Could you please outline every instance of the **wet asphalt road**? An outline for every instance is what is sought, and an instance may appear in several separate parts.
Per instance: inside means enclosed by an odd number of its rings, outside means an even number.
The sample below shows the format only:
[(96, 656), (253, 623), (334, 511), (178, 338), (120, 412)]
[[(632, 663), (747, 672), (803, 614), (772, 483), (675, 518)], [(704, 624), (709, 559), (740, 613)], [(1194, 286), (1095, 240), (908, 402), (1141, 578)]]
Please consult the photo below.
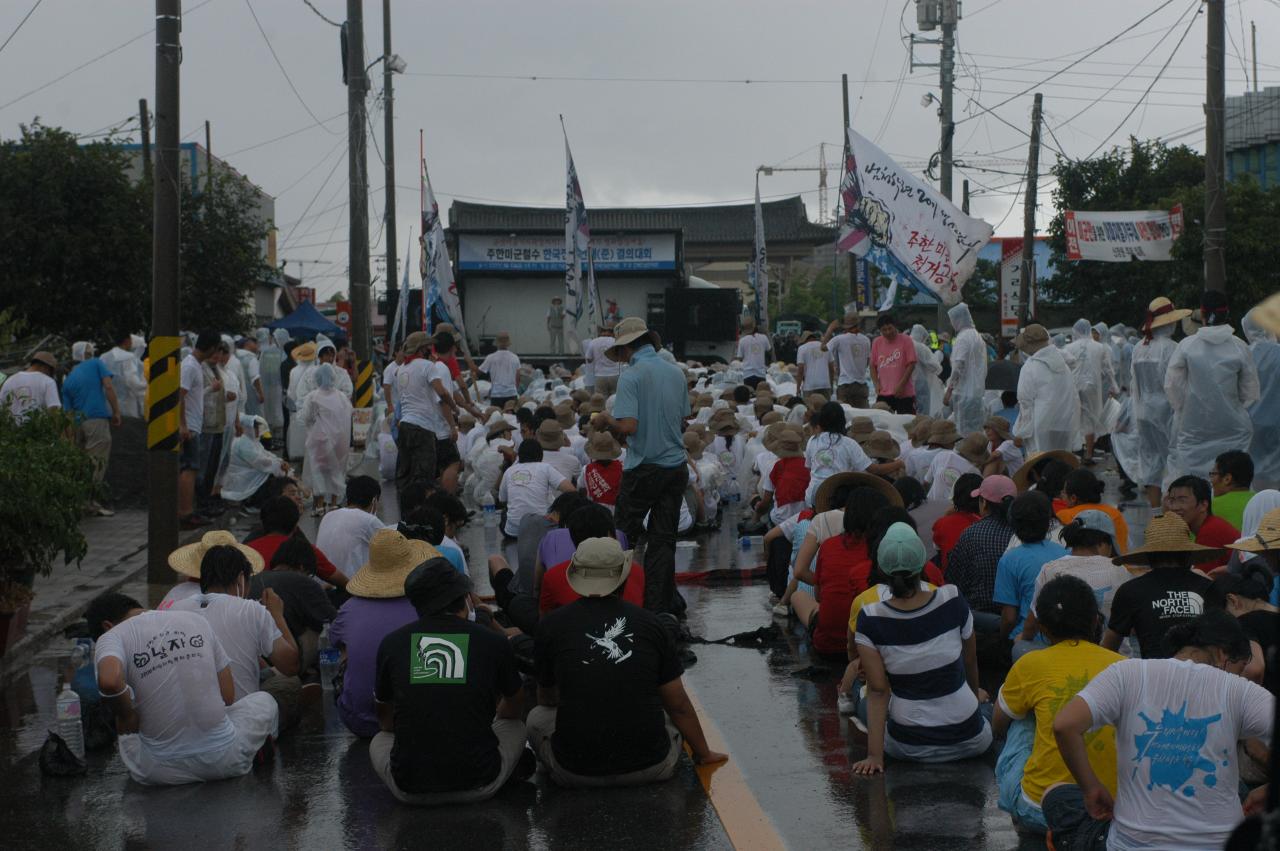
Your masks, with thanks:
[[(555, 788), (544, 778), (507, 787), (490, 803), (436, 810), (417, 810), (399, 805), (388, 795), (369, 766), (366, 744), (347, 733), (326, 701), (312, 707), (299, 726), (281, 739), (277, 763), (235, 780), (167, 789), (146, 788), (131, 782), (113, 751), (90, 755), (88, 775), (73, 779), (46, 778), (39, 771), (36, 753), (52, 720), (57, 667), (65, 656), (60, 646), (44, 652), (29, 674), (5, 687), (0, 707), (0, 761), (7, 775), (0, 798), (0, 845), (6, 848), (334, 848), (533, 849), (727, 848), (733, 845), (687, 758), (672, 782), (638, 789), (571, 791)], [(890, 764), (884, 778), (854, 778), (850, 766), (865, 755), (865, 738), (836, 711), (837, 670), (807, 678), (794, 673), (811, 667), (802, 634), (794, 628), (763, 649), (700, 645), (685, 682), (723, 735), (737, 769), (784, 844), (793, 848), (1043, 848), (1043, 842), (1019, 837), (997, 805), (992, 756), (948, 765)], [(683, 585), (692, 633), (713, 639), (771, 624), (766, 584)], [(720, 530), (696, 545), (683, 541), (677, 553), (679, 571), (753, 566), (764, 562), (759, 543), (744, 549), (736, 537), (731, 513)], [(473, 574), (497, 545), (495, 531), (476, 526), (465, 529), (461, 540), (470, 548)], [(1125, 511), (1140, 537), (1146, 511)], [(124, 590), (144, 597), (141, 582)], [(395, 517), (392, 500), (384, 517)]]

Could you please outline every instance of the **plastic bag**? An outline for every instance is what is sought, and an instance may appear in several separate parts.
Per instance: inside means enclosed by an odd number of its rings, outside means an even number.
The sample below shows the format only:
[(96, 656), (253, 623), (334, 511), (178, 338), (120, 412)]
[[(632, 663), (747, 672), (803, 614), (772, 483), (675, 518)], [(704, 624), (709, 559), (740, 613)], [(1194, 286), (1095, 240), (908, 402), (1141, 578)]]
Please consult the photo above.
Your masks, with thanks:
[(63, 739), (55, 733), (50, 732), (40, 750), (39, 762), (42, 772), (48, 776), (67, 777), (82, 775), (86, 773), (86, 763), (75, 755)]

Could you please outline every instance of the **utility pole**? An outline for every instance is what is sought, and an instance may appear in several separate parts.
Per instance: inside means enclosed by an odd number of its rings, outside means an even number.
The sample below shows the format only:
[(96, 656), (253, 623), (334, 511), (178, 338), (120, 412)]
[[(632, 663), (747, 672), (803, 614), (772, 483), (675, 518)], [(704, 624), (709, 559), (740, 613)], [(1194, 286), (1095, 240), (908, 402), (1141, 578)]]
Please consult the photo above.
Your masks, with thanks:
[(151, 145), (150, 140), (150, 119), (147, 100), (144, 98), (139, 100), (140, 138), (144, 180), (149, 183), (152, 178)]
[(1206, 0), (1207, 13), (1206, 88), (1205, 200), (1204, 259), (1205, 289), (1225, 292), (1225, 252), (1226, 230), (1225, 194), (1224, 110), (1225, 96), (1225, 0)]
[[(166, 559), (178, 544), (178, 497), (179, 457), (178, 390), (180, 233), (179, 140), (181, 0), (156, 0), (156, 166), (153, 187), (153, 262), (151, 339), (149, 348), (148, 431), (148, 594), (157, 603), (173, 576)], [(146, 101), (142, 102), (144, 157), (147, 152)]]
[(1037, 194), (1042, 112), (1042, 94), (1037, 92), (1034, 98), (1028, 160), (1027, 183), (1024, 216), (1024, 226), (1019, 294), (1018, 322), (1020, 328), (1025, 328), (1029, 321), (1030, 296), (1035, 273), (1034, 251), (1035, 245), (1035, 218)]
[(970, 195), (969, 180), (965, 178), (962, 183), (962, 210), (967, 216), (970, 212)]
[(205, 166), (206, 170), (205, 181), (205, 187), (206, 193), (209, 193), (211, 198), (212, 189), (213, 171), (211, 148), (211, 125), (209, 120), (205, 120), (204, 124), (205, 134)]
[(953, 104), (955, 41), (956, 23), (959, 17), (959, 6), (957, 0), (943, 0), (941, 25), (942, 37), (940, 64), (940, 86), (941, 92), (940, 115), (941, 126), (940, 153), (940, 190), (950, 201), (952, 194), (953, 139), (954, 135)]
[(1256, 22), (1251, 21), (1252, 63), (1253, 89), (1255, 93), (1259, 93), (1259, 88), (1257, 64), (1257, 51)]
[[(848, 130), (851, 120), (850, 115), (847, 73), (842, 73), (842, 97), (843, 119), (842, 137), (843, 141), (843, 153), (842, 164), (847, 164), (849, 151)], [(849, 273), (849, 290), (851, 300), (856, 304), (860, 304), (861, 300), (859, 290), (857, 268), (866, 261), (850, 254), (847, 258)], [(833, 305), (833, 319), (840, 319), (842, 312), (837, 305)], [(839, 240), (839, 221), (837, 221), (836, 239)]]
[(393, 92), (391, 53), (391, 0), (383, 0), (383, 49), (384, 105), (385, 193), (387, 292), (387, 353), (390, 360), (395, 340), (390, 340), (390, 332), (397, 314), (400, 294), (397, 270), (397, 258), (398, 244), (396, 227)]
[(370, 289), (368, 215), (368, 195), (366, 128), (366, 93), (368, 89), (368, 76), (365, 66), (362, 0), (347, 0), (347, 19), (346, 23), (349, 157), (349, 294), (352, 304), (352, 345), (359, 360), (369, 360), (371, 356)]

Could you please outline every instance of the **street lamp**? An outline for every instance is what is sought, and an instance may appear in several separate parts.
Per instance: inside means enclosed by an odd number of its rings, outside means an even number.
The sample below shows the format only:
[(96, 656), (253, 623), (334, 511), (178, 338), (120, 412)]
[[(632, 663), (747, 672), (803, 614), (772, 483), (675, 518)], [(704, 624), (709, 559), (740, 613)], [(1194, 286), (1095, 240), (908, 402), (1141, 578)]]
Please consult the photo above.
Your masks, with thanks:
[(395, 74), (403, 74), (407, 68), (407, 64), (405, 60), (397, 54), (391, 54), (378, 57), (366, 67), (365, 71), (368, 71), (380, 62), (385, 62), (387, 70)]

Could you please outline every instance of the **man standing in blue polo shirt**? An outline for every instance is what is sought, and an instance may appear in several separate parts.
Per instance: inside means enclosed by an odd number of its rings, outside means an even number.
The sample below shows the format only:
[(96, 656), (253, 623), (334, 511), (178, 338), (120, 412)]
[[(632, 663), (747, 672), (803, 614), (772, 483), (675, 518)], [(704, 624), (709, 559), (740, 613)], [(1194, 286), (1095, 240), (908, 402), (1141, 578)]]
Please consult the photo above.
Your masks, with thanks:
[[(79, 341), (72, 345), (72, 355), (76, 365), (63, 382), (62, 393), (63, 408), (74, 415), (76, 425), (75, 440), (77, 446), (88, 454), (93, 461), (95, 484), (101, 483), (105, 474), (112, 443), (111, 427), (121, 425), (120, 409), (112, 380), (112, 373), (97, 355), (91, 342)], [(102, 516), (110, 516), (115, 513), (92, 500), (85, 511)]]
[[(691, 414), (686, 382), (681, 368), (658, 357), (659, 338), (640, 318), (628, 317), (615, 325), (613, 345), (604, 353), (611, 361), (631, 364), (619, 377), (612, 415), (602, 413), (596, 421), (626, 443), (627, 451), (615, 515), (617, 524), (633, 543), (644, 534), (646, 538), (645, 569), (645, 609), (676, 614), (683, 607), (674, 587), (675, 547), (680, 505), (688, 484), (687, 458), (682, 439), (684, 420)], [(646, 536), (643, 522), (647, 513), (650, 517)]]

